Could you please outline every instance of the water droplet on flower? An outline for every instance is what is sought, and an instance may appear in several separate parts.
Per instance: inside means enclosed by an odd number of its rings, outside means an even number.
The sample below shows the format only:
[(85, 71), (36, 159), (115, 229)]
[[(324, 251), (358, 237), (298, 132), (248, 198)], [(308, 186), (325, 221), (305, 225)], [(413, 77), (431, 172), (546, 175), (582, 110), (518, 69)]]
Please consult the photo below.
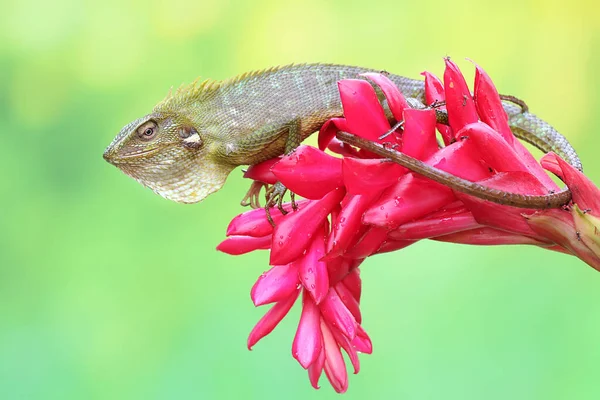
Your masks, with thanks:
[(283, 246), (283, 242), (281, 241), (279, 241), (278, 244), (279, 246)]
[(308, 268), (307, 272), (310, 274), (314, 273), (313, 272), (313, 269), (312, 268)]
[(315, 288), (315, 284), (311, 284), (310, 286), (311, 290), (314, 290)]

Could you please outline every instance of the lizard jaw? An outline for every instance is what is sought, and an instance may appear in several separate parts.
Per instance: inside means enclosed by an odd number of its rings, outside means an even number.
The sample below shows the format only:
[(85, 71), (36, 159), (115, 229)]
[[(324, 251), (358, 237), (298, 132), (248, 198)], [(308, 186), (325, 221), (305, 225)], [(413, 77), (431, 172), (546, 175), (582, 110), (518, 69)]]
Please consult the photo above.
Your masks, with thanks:
[(117, 155), (113, 149), (109, 147), (103, 154), (104, 159), (111, 164), (115, 165), (119, 164), (128, 163), (128, 160), (134, 159), (143, 156), (148, 156), (153, 154), (159, 151), (159, 148), (155, 148), (124, 155)]

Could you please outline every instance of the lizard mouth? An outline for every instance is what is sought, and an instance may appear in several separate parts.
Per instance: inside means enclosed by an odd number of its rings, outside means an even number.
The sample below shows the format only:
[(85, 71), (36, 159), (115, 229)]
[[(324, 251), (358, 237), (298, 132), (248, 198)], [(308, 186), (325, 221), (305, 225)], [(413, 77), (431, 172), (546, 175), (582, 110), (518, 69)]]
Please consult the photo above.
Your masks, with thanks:
[(146, 156), (151, 155), (159, 151), (159, 148), (154, 148), (132, 153), (118, 155), (109, 150), (103, 154), (103, 158), (107, 161), (112, 164), (127, 163), (128, 160), (135, 159), (141, 156)]

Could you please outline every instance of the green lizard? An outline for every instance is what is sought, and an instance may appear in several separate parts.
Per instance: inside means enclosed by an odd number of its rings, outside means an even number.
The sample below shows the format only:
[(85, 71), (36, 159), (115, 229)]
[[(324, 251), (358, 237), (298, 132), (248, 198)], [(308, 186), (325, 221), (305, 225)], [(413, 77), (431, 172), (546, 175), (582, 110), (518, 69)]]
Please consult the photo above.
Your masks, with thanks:
[[(195, 203), (221, 188), (230, 172), (239, 165), (252, 165), (294, 150), (302, 140), (317, 130), (329, 118), (342, 116), (342, 109), (336, 82), (342, 79), (359, 78), (361, 73), (378, 71), (357, 67), (323, 64), (307, 64), (283, 66), (244, 74), (228, 80), (196, 82), (180, 88), (155, 106), (152, 112), (126, 125), (105, 151), (104, 158), (141, 183), (165, 198), (184, 203)], [(534, 115), (509, 102), (504, 102), (512, 132), (518, 137), (533, 144), (545, 152), (554, 151), (581, 170), (581, 163), (568, 141), (548, 124)], [(424, 81), (388, 74), (388, 76), (412, 103), (424, 104)], [(280, 201), (285, 189), (281, 185), (272, 194), (267, 206), (273, 205), (276, 200)], [(484, 187), (471, 194), (489, 199), (489, 194)], [(502, 194), (495, 193), (491, 200), (503, 203)], [(443, 176), (439, 181), (447, 183)], [(534, 209), (540, 206), (530, 204)]]

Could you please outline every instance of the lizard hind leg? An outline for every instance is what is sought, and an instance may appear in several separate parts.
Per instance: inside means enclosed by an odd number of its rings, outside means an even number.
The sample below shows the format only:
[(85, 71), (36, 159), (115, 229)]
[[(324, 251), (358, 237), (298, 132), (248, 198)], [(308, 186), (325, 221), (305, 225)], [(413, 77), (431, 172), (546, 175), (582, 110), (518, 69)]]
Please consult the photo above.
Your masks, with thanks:
[[(270, 213), (270, 208), (276, 205), (279, 211), (285, 216), (288, 212), (283, 207), (283, 203), (284, 195), (288, 190), (282, 183), (278, 181), (266, 191), (267, 201), (265, 208), (269, 222), (274, 226), (275, 226)], [(287, 133), (284, 154), (288, 155), (294, 151), (300, 144), (302, 140), (301, 131), (301, 124), (300, 120), (294, 120), (287, 124)], [(298, 207), (295, 201), (295, 194), (290, 191), (291, 195), (291, 202), (292, 210), (297, 211)]]
[[(289, 155), (299, 146), (303, 138), (300, 119), (294, 119), (285, 123), (277, 123), (264, 126), (253, 133), (237, 144), (237, 153), (230, 152), (228, 156), (236, 160), (236, 163), (241, 164), (253, 165), (261, 162), (267, 159), (282, 154)], [(254, 208), (260, 207), (258, 199), (258, 194), (264, 185), (265, 187), (266, 204), (264, 208), (269, 222), (274, 226), (273, 219), (271, 215), (272, 208), (276, 206), (279, 211), (284, 215), (288, 213), (283, 206), (284, 197), (288, 190), (282, 183), (278, 181), (273, 185), (268, 185), (253, 183), (246, 195), (241, 202), (242, 206), (250, 205)], [(294, 211), (298, 209), (294, 194), (291, 192), (291, 206)], [(271, 150), (265, 151), (265, 147), (271, 147)], [(283, 143), (283, 149), (279, 147)]]

